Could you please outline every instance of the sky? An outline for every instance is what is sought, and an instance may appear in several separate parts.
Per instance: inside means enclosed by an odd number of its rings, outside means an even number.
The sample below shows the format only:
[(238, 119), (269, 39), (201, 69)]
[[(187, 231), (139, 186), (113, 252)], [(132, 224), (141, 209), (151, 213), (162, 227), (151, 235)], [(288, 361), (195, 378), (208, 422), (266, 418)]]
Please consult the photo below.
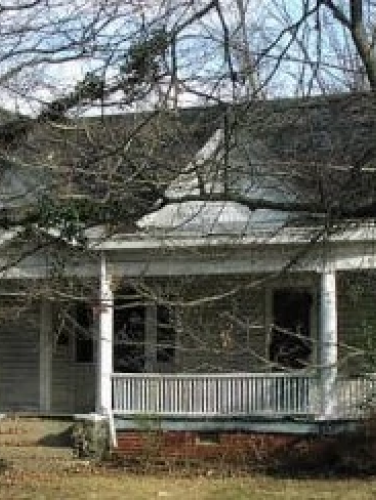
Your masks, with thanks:
[[(35, 10), (7, 11), (0, 13), (0, 102), (3, 107), (33, 115), (37, 114), (45, 103), (72, 90), (88, 71), (98, 71), (108, 79), (115, 79), (128, 47), (140, 31), (152, 21), (152, 26), (158, 29), (163, 23), (163, 13), (167, 8), (169, 15), (168, 30), (182, 23), (206, 4), (209, 0), (162, 0), (158, 1), (146, 0), (73, 0), (69, 2), (50, 0), (48, 9), (44, 1)], [(322, 92), (329, 74), (333, 87), (341, 85), (340, 78), (343, 72), (329, 67), (339, 55), (333, 52), (330, 39), (321, 40), (318, 48), (318, 34), (313, 22), (301, 30), (298, 40), (283, 54), (284, 48), (289, 45), (292, 35), (286, 27), (295, 23), (300, 18), (302, 2), (297, 0), (242, 0), (246, 7), (247, 43), (255, 61), (268, 45), (269, 49), (259, 68), (259, 81), (268, 81), (268, 96), (292, 95), (308, 91), (313, 93)], [(238, 80), (235, 94), (229, 78), (231, 71), (239, 72), (240, 50), (231, 50), (231, 66), (228, 52), (223, 42), (224, 24), (228, 30), (229, 41), (239, 47), (244, 39), (235, 0), (221, 0), (221, 16), (214, 10), (188, 27), (180, 34), (177, 55), (180, 84), (178, 88), (180, 105), (202, 104), (211, 101), (203, 96), (210, 93), (216, 98), (231, 99), (244, 97), (245, 90)], [(154, 95), (132, 107), (138, 109), (154, 106), (158, 96)], [(331, 30), (331, 40), (336, 39), (337, 46), (342, 44), (343, 36), (339, 30)], [(326, 72), (314, 65), (319, 54), (326, 67)], [(24, 0), (9, 1), (1, 5), (13, 7)], [(12, 78), (7, 77), (13, 71)], [(300, 62), (303, 57), (305, 65)]]

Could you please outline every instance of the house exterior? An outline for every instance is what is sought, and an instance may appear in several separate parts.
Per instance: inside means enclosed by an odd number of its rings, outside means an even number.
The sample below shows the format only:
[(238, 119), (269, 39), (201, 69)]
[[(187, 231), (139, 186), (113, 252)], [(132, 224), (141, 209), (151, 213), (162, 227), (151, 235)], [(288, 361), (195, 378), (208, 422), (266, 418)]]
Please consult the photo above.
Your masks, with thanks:
[[(200, 179), (191, 164), (168, 185), (170, 202), (139, 219), (137, 230), (111, 233), (102, 225), (85, 232), (87, 240), (84, 250), (73, 240), (52, 245), (57, 235), (51, 230), (25, 232), (22, 228), (2, 232), (1, 248), (3, 257), (0, 341), (0, 411), (55, 415), (94, 414), (111, 418), (122, 436), (124, 447), (130, 446), (126, 438), (148, 422), (168, 432), (193, 432), (213, 440), (213, 433), (250, 432), (316, 432), (325, 424), (353, 422), (364, 417), (372, 401), (376, 383), (372, 377), (376, 323), (375, 224), (371, 217), (358, 220), (342, 219), (327, 230), (320, 215), (313, 220), (305, 213), (298, 219), (287, 210), (252, 209), (234, 201), (188, 199), (190, 194), (196, 195)], [(232, 182), (243, 187), (250, 201), (262, 198), (278, 203), (296, 201), (298, 188), (306, 201), (313, 191), (304, 178), (299, 187), (295, 175), (278, 183), (270, 165), (277, 160), (275, 151), (243, 126), (241, 135), (228, 160), (240, 166)], [(221, 128), (216, 128), (195, 155), (196, 167), (206, 171), (204, 181), (209, 192), (222, 193), (224, 177), (206, 169), (212, 158), (222, 162), (225, 137)], [(325, 141), (321, 157), (331, 150), (330, 166), (352, 167), (348, 151), (342, 148), (340, 161), (333, 136), (324, 136), (329, 124), (320, 122), (323, 128), (314, 130), (313, 141)], [(281, 130), (298, 125), (296, 117), (306, 113), (323, 121), (327, 103), (299, 105), (292, 121), (278, 122)], [(290, 165), (301, 165), (301, 154), (306, 158), (303, 171), (312, 165), (311, 153), (301, 152), (294, 142), (290, 144)], [(328, 198), (334, 195), (333, 178), (322, 175)], [(337, 114), (346, 101), (343, 97), (330, 104)], [(17, 252), (26, 246), (34, 249), (17, 260)], [(373, 125), (356, 122), (364, 136), (363, 126), (373, 132)], [(286, 107), (277, 108), (278, 118), (285, 117)], [(363, 101), (363, 96), (356, 105), (357, 117)], [(187, 196), (187, 202), (180, 203), (177, 196)], [(353, 204), (361, 192), (362, 185), (354, 195)], [(338, 182), (349, 182), (338, 175)]]

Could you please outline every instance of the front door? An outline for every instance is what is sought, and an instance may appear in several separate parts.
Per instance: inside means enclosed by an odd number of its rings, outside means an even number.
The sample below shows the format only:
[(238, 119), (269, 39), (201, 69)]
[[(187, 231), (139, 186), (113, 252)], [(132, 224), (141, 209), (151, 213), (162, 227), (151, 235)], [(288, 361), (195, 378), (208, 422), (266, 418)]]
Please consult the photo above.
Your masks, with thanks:
[(303, 369), (309, 365), (312, 350), (311, 335), (311, 315), (312, 295), (307, 290), (295, 289), (279, 289), (274, 291), (273, 296), (273, 322), (269, 352), (270, 361), (277, 367), (295, 369)]

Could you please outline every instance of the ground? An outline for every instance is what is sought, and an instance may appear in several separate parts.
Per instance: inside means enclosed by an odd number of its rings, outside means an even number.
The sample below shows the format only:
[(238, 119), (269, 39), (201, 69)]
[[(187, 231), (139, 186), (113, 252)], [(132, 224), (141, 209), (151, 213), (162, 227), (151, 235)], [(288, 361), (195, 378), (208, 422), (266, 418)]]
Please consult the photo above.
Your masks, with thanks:
[(376, 498), (376, 477), (358, 478), (295, 479), (291, 477), (280, 478), (269, 474), (251, 474), (233, 477), (219, 477), (218, 473), (207, 471), (203, 474), (196, 473), (188, 476), (181, 474), (164, 472), (135, 474), (124, 468), (95, 466), (89, 461), (74, 459), (69, 448), (46, 447), (47, 446), (1, 446), (0, 453), (2, 458), (0, 476), (0, 499), (5, 500), (128, 500), (150, 500), (154, 499), (187, 500), (273, 500), (277, 499), (334, 500), (370, 500)]

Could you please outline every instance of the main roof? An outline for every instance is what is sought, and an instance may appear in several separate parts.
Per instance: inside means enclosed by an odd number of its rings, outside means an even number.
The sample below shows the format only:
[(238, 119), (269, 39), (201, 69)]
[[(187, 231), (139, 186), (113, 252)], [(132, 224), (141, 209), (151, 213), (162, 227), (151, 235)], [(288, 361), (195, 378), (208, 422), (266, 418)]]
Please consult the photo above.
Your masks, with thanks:
[[(240, 193), (244, 198), (284, 202), (320, 204), (332, 211), (352, 212), (374, 217), (372, 206), (376, 203), (375, 161), (376, 157), (376, 101), (371, 94), (344, 94), (335, 96), (248, 102), (237, 105), (223, 105), (176, 110), (159, 110), (150, 113), (96, 117), (55, 123), (46, 123), (20, 118), (8, 121), (0, 128), (3, 156), (2, 180), (12, 188), (9, 172), (17, 175), (19, 185), (25, 183), (25, 192), (35, 191), (35, 196), (40, 197), (42, 185), (49, 190), (43, 192), (55, 200), (92, 200), (88, 205), (104, 208), (98, 220), (117, 226), (119, 230), (134, 230), (138, 220), (143, 231), (166, 230), (206, 233), (247, 232), (263, 226), (278, 227), (292, 218), (290, 210), (250, 210), (246, 205), (210, 199), (210, 193), (217, 197), (227, 190)], [(176, 198), (178, 194), (198, 194), (202, 188), (206, 191), (205, 202), (172, 203), (159, 211), (156, 207), (165, 194)], [(0, 196), (10, 199), (11, 195), (3, 186)]]
[[(145, 227), (157, 229), (214, 233), (228, 232), (245, 233), (268, 229), (273, 231), (289, 222), (298, 223), (312, 223), (312, 218), (320, 221), (330, 213), (332, 217), (344, 218), (349, 214), (359, 217), (375, 217), (376, 199), (376, 102), (370, 94), (350, 94), (303, 99), (288, 99), (250, 103), (228, 107), (221, 116), (222, 144), (220, 153), (217, 149), (214, 160), (205, 163), (208, 181), (206, 203), (196, 201), (183, 204), (173, 204), (150, 216), (143, 221)], [(227, 190), (232, 193), (239, 193), (242, 200), (274, 202), (275, 208), (264, 209), (262, 202), (259, 209), (249, 210), (251, 203), (236, 203), (236, 196), (232, 196), (232, 202), (218, 202), (218, 196), (209, 196)], [(203, 168), (198, 164), (201, 180), (193, 170), (188, 183), (186, 175), (181, 175), (180, 191), (184, 192), (184, 181), (188, 189), (185, 193), (198, 194), (199, 181), (203, 185)], [(218, 133), (212, 136), (211, 141), (218, 140)], [(310, 206), (306, 211), (300, 207)], [(314, 211), (320, 206), (319, 214)]]

